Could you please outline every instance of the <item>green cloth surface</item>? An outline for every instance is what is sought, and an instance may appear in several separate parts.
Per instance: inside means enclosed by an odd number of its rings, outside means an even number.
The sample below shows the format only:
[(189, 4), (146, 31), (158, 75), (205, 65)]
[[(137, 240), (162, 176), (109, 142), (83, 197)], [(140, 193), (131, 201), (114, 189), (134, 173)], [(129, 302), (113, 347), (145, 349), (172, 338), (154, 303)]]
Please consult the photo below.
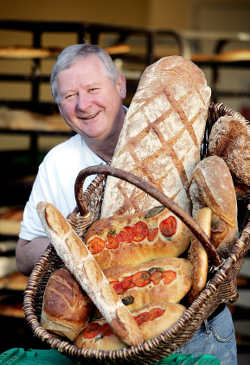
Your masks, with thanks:
[[(25, 350), (22, 348), (14, 348), (3, 352), (0, 356), (0, 364), (3, 365), (58, 365), (56, 364), (65, 365), (72, 365), (77, 364), (56, 350), (52, 349), (50, 350)], [(195, 357), (192, 355), (172, 354), (158, 362), (153, 365), (220, 365), (220, 361), (216, 358), (210, 355), (202, 355)], [(83, 360), (82, 363), (84, 365)]]
[(25, 350), (22, 348), (14, 348), (3, 352), (0, 356), (0, 364), (3, 365), (46, 365), (50, 364), (57, 365), (55, 364), (66, 365), (75, 365), (75, 363), (71, 360), (56, 350), (53, 349), (49, 350)]
[(158, 362), (153, 365), (220, 365), (220, 361), (216, 357), (209, 355), (200, 355), (196, 357), (192, 355), (176, 354), (172, 354)]

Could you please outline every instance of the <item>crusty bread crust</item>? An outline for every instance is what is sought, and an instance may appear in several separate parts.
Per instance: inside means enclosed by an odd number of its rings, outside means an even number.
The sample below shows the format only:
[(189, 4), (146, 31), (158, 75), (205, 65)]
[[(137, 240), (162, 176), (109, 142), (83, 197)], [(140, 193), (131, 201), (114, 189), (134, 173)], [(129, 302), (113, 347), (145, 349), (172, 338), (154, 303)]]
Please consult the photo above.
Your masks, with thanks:
[(118, 267), (112, 267), (104, 271), (107, 278), (113, 286), (124, 303), (126, 304), (130, 311), (138, 310), (150, 304), (168, 303), (177, 303), (187, 294), (191, 287), (192, 279), (192, 265), (190, 261), (184, 258), (168, 257), (159, 259), (155, 259), (136, 266), (128, 265), (122, 265)]
[[(188, 256), (189, 259), (192, 264), (192, 287), (189, 293), (189, 299), (191, 303), (199, 294), (205, 286), (207, 281), (208, 269), (208, 257), (207, 253), (205, 249), (199, 241), (195, 238), (193, 238), (189, 249)], [(210, 239), (211, 234), (212, 210), (206, 207), (199, 210), (195, 218), (197, 222), (207, 235)]]
[[(146, 306), (139, 311), (132, 312), (136, 319), (143, 334), (144, 340), (148, 340), (158, 335), (172, 326), (181, 316), (185, 312), (185, 308), (182, 304), (165, 303), (155, 306)], [(75, 342), (76, 345), (81, 348), (88, 348), (94, 350), (117, 350), (125, 347), (125, 344), (121, 342), (107, 326), (103, 318), (90, 323), (91, 327), (84, 329), (83, 330), (78, 337)], [(160, 315), (153, 319), (155, 311), (160, 312)], [(90, 329), (92, 329), (92, 334), (90, 330)]]
[[(121, 265), (136, 265), (157, 258), (178, 256), (186, 250), (190, 242), (190, 232), (180, 219), (166, 208), (158, 207), (140, 215), (104, 218), (97, 221), (92, 224), (86, 234), (85, 238), (87, 247), (93, 254), (102, 269), (106, 269), (110, 267), (117, 267)], [(144, 230), (141, 233), (140, 226)], [(132, 230), (132, 236), (129, 235)], [(138, 235), (141, 235), (141, 239)]]
[(46, 232), (58, 255), (62, 260), (84, 290), (92, 300), (96, 306), (113, 329), (115, 334), (123, 341), (129, 345), (135, 345), (142, 342), (142, 336), (138, 326), (131, 314), (122, 302), (112, 287), (109, 283), (95, 259), (81, 240), (73, 230), (70, 225), (58, 210), (51, 203), (40, 202), (37, 207), (37, 210)]
[[(187, 194), (188, 181), (195, 166), (200, 158), (200, 148), (204, 133), (210, 99), (211, 91), (207, 84), (204, 74), (194, 63), (180, 56), (171, 56), (163, 58), (146, 68), (142, 75), (136, 92), (130, 104), (118, 142), (112, 159), (111, 166), (130, 172), (145, 179), (172, 199), (186, 211), (190, 213), (190, 201)], [(127, 214), (138, 214), (159, 204), (158, 202), (131, 184), (110, 176), (107, 180), (101, 212), (102, 217)]]
[(212, 211), (211, 241), (216, 248), (220, 247), (221, 251), (227, 244), (232, 243), (238, 232), (237, 215), (237, 204), (235, 191), (232, 177), (228, 168), (223, 159), (217, 156), (210, 156), (201, 161), (194, 170), (192, 175), (190, 187), (190, 195), (193, 205), (193, 217), (197, 215), (198, 210), (204, 207), (209, 207)]
[(41, 325), (46, 329), (55, 333), (65, 336), (71, 340), (74, 340), (78, 335), (87, 322), (93, 306), (93, 304), (86, 294), (82, 291), (81, 287), (66, 268), (62, 267), (51, 274), (46, 286), (43, 297), (42, 311), (41, 316)]
[(213, 126), (209, 138), (209, 154), (219, 156), (224, 159), (232, 174), (237, 177), (237, 180), (248, 187), (248, 193), (250, 188), (250, 124), (243, 118), (240, 120), (227, 116), (219, 118)]

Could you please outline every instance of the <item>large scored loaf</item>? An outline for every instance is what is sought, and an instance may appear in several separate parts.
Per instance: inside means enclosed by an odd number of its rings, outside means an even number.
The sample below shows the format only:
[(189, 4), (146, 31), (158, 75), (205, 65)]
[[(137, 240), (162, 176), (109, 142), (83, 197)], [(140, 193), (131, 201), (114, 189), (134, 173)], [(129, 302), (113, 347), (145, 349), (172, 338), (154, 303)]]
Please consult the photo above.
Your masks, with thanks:
[[(114, 154), (111, 165), (132, 173), (145, 179), (167, 195), (188, 212), (190, 212), (190, 203), (187, 193), (187, 184), (193, 170), (200, 158), (200, 148), (204, 133), (211, 93), (203, 73), (194, 63), (180, 56), (169, 56), (161, 59), (147, 68), (142, 75), (136, 92), (129, 107), (119, 139)], [(137, 188), (130, 184), (113, 177), (108, 177), (105, 190), (101, 214), (103, 218), (114, 215), (132, 214), (147, 210), (159, 203)]]

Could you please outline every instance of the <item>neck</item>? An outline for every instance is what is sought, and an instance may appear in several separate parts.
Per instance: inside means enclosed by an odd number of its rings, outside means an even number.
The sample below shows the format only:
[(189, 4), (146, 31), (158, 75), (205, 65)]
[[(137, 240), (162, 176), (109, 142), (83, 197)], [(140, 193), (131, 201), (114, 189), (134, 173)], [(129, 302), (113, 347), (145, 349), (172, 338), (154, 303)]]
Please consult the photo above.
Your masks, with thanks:
[(118, 117), (115, 122), (113, 128), (109, 134), (103, 139), (100, 140), (96, 139), (88, 138), (84, 137), (85, 141), (90, 149), (94, 152), (105, 161), (109, 163), (113, 156), (113, 155), (123, 124), (125, 116), (125, 109), (122, 107)]

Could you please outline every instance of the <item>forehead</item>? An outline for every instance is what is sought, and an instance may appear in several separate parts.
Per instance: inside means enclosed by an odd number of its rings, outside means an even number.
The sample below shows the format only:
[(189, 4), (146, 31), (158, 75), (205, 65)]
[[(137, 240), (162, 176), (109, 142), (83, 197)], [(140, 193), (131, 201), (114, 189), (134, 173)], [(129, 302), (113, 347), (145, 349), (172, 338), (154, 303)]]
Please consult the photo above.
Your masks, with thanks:
[(87, 83), (91, 83), (103, 80), (108, 78), (107, 72), (105, 67), (102, 61), (95, 55), (89, 55), (89, 56), (77, 60), (69, 67), (59, 72), (57, 76), (57, 81), (59, 86), (63, 86), (65, 83), (68, 84), (73, 83), (71, 84), (82, 82)]

